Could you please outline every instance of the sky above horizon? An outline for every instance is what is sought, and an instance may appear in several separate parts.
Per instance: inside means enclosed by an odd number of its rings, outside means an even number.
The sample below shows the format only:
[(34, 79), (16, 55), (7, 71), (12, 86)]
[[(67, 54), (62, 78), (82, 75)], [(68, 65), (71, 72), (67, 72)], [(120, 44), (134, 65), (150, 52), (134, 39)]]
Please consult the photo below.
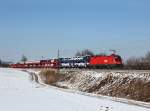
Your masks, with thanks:
[(2, 0), (0, 2), (0, 59), (8, 61), (19, 61), (23, 54), (27, 56), (29, 60), (33, 59), (35, 60), (43, 58), (53, 58), (57, 56), (57, 50), (60, 49), (60, 56), (73, 56), (75, 52), (79, 50), (88, 49), (92, 50), (96, 53), (104, 52), (109, 53), (109, 49), (116, 49), (118, 53), (125, 59), (134, 56), (140, 56), (144, 55), (148, 51), (150, 51), (150, 0), (85, 0), (6, 0), (2, 1)]

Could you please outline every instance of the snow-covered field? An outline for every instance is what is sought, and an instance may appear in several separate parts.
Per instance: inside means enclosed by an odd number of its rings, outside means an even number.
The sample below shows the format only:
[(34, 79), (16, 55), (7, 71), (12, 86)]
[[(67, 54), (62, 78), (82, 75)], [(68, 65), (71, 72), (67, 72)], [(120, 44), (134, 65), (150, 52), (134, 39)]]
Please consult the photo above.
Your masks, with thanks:
[(150, 109), (145, 107), (142, 107), (131, 104), (127, 104), (113, 101), (109, 99), (92, 97), (91, 96), (87, 96), (76, 93), (69, 92), (57, 89), (57, 88), (50, 87), (41, 85), (31, 81), (28, 73), (13, 69), (6, 69), (0, 68), (0, 111), (150, 111)]

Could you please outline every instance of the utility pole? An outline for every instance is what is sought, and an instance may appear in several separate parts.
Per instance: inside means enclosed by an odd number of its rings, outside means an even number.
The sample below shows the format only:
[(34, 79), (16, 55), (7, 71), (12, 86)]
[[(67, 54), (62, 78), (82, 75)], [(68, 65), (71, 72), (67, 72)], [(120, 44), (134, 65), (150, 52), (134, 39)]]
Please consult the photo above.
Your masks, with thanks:
[(59, 74), (60, 70), (60, 61), (59, 60), (60, 56), (60, 52), (59, 48), (57, 54), (58, 64), (57, 71)]

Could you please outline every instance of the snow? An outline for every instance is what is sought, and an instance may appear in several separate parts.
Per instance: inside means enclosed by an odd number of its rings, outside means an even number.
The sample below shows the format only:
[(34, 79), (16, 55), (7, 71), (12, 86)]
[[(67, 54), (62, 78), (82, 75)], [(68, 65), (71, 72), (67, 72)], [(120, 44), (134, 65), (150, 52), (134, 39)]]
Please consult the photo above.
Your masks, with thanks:
[(117, 102), (108, 99), (92, 97), (76, 93), (68, 92), (51, 87), (41, 85), (31, 81), (28, 73), (13, 69), (6, 69), (0, 68), (0, 111), (150, 111), (150, 109), (145, 107), (136, 106), (134, 105)]
[[(122, 82), (124, 78), (128, 78), (127, 82), (126, 84), (135, 79), (139, 79), (144, 81), (148, 83), (150, 82), (150, 73), (148, 72), (136, 72), (138, 71), (130, 72), (132, 71), (128, 72), (124, 71), (125, 72), (119, 71), (120, 72), (112, 71), (102, 71), (98, 72), (94, 71), (76, 71), (78, 72), (74, 72), (72, 76), (74, 76), (69, 80), (65, 81), (61, 81), (57, 83), (60, 86), (66, 86), (70, 89), (76, 90), (85, 91), (89, 88), (93, 86), (95, 86), (99, 84), (100, 84), (101, 81), (106, 79), (107, 77), (111, 75), (114, 78), (112, 78), (114, 82), (110, 84), (105, 85), (104, 89), (107, 90), (109, 89), (106, 87), (112, 87), (113, 84), (118, 84), (122, 83)], [(72, 81), (73, 79), (73, 83)]]

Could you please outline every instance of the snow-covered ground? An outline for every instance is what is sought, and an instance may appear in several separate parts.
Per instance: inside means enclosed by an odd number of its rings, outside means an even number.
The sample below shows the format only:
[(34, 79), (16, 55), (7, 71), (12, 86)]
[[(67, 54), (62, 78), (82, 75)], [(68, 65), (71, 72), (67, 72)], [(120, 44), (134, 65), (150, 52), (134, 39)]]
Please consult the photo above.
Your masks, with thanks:
[(83, 71), (82, 70), (78, 71), (66, 72), (63, 77), (56, 82), (56, 86), (73, 90), (79, 91), (96, 94), (99, 95), (104, 95), (113, 97), (117, 97), (135, 100), (147, 102), (150, 102), (150, 72), (148, 71), (124, 71), (125, 70), (119, 71), (110, 70), (108, 71), (104, 70), (94, 71), (95, 70), (87, 71)]
[(33, 82), (28, 78), (30, 78), (28, 73), (20, 71), (13, 69), (6, 69), (0, 68), (0, 111), (150, 111), (150, 109), (145, 107), (136, 106), (131, 104), (127, 104), (113, 101), (108, 99), (92, 97), (79, 94), (70, 92), (66, 92), (55, 88), (44, 86), (41, 85)]

